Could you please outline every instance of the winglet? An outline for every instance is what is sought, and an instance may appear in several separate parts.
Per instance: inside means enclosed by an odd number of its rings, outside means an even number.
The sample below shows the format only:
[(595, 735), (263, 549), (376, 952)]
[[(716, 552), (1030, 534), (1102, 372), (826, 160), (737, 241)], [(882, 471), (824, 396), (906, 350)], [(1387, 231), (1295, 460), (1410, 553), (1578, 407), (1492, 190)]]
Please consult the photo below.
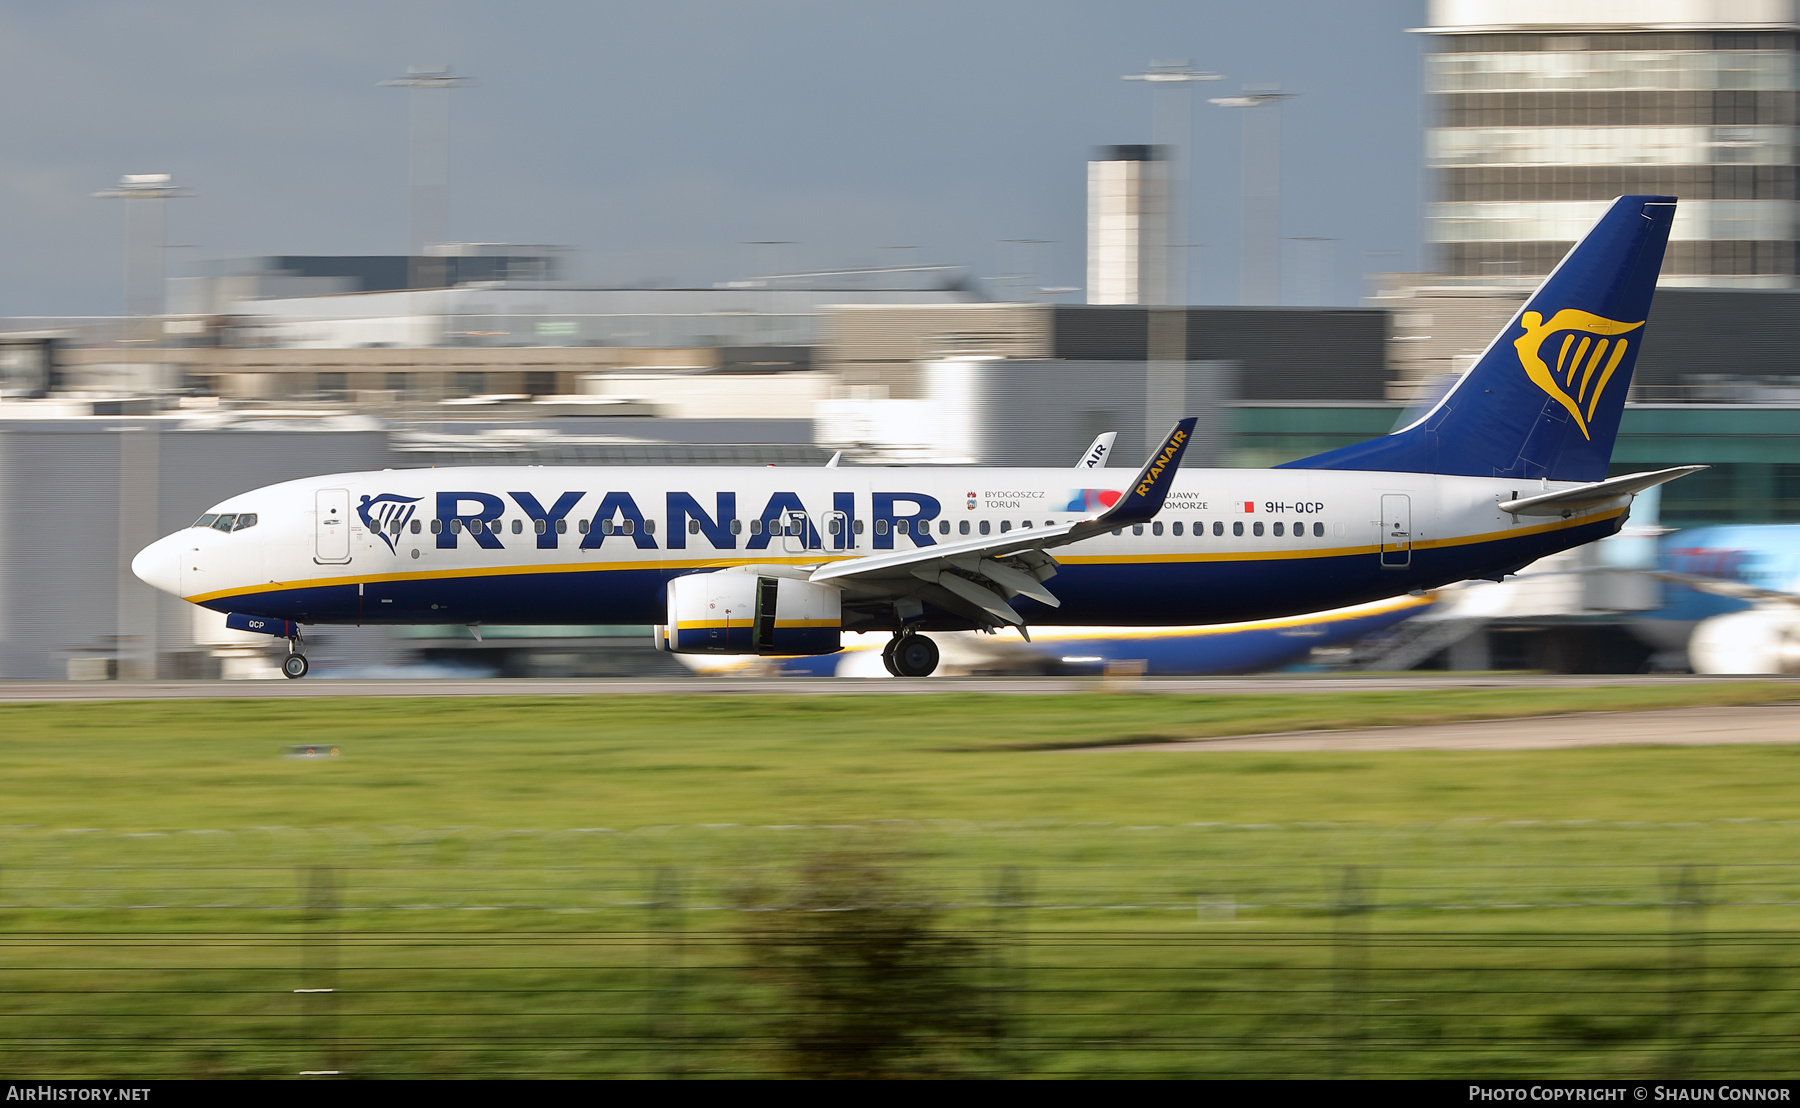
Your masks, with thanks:
[(1197, 417), (1188, 417), (1178, 422), (1152, 454), (1140, 472), (1115, 505), (1096, 521), (1111, 527), (1146, 522), (1160, 512), (1197, 422)]

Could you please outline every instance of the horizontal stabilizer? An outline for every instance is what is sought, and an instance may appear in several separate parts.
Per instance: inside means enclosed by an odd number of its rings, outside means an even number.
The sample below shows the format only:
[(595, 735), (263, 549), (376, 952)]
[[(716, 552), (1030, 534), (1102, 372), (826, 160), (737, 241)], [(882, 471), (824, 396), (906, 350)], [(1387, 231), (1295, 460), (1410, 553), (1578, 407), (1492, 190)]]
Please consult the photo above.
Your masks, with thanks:
[(1515, 515), (1540, 516), (1564, 516), (1657, 486), (1709, 467), (1704, 465), (1691, 465), (1621, 476), (1584, 486), (1504, 501), (1497, 505), (1501, 511)]

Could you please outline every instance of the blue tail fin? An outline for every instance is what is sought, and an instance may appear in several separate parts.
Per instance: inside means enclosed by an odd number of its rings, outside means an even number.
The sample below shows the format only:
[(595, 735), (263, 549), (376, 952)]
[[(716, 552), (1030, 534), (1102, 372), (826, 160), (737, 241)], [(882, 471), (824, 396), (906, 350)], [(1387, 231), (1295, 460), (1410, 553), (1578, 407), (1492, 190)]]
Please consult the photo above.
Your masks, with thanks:
[(1551, 274), (1452, 389), (1423, 418), (1385, 437), (1285, 464), (1284, 468), (1389, 471), (1590, 481), (1605, 478), (1675, 209), (1675, 198), (1659, 196), (1621, 196)]

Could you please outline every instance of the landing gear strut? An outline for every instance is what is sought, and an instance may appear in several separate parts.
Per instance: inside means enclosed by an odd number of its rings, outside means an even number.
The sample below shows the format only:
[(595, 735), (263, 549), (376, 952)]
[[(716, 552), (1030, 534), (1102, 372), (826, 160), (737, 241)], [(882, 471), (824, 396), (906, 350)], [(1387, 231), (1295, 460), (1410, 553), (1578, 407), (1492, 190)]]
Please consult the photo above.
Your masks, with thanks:
[(302, 637), (297, 633), (288, 639), (289, 653), (283, 660), (281, 667), (284, 676), (289, 679), (303, 678), (309, 671), (309, 663), (303, 652), (304, 642)]
[(936, 669), (941, 654), (933, 641), (917, 633), (903, 631), (896, 634), (883, 650), (883, 661), (890, 674), (897, 677), (927, 677)]

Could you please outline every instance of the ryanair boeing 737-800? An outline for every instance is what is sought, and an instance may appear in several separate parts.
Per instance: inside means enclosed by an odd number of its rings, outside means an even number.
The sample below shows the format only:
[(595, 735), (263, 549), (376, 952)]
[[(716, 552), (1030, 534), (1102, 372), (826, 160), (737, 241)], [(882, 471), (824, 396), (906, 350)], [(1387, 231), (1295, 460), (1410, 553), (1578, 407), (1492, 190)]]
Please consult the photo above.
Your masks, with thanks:
[(151, 585), (228, 616), (228, 626), (288, 638), (287, 676), (304, 676), (303, 624), (655, 624), (657, 645), (673, 652), (787, 655), (835, 653), (845, 631), (891, 634), (883, 661), (898, 676), (927, 676), (939, 653), (924, 632), (1052, 625), (1171, 626), (1261, 619), (1322, 611), (1476, 578), (1498, 578), (1544, 556), (1615, 533), (1636, 493), (1700, 467), (1605, 477), (1675, 209), (1673, 197), (1618, 198), (1455, 385), (1421, 419), (1382, 438), (1264, 470), (1179, 470), (1195, 420), (1180, 420), (1134, 476), (1098, 468), (448, 468), (351, 473), (287, 482), (236, 495), (137, 555), (132, 570)]

